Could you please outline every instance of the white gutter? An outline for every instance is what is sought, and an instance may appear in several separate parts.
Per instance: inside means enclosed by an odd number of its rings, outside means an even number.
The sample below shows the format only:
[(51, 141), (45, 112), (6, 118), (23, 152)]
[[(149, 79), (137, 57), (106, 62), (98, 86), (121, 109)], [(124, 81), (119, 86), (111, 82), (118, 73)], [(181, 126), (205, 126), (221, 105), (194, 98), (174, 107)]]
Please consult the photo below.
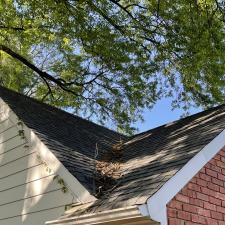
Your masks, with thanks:
[[(89, 214), (83, 214), (80, 216), (71, 217), (64, 219), (60, 219), (52, 221), (46, 222), (46, 225), (70, 225), (74, 224), (79, 225), (102, 224), (106, 224), (110, 222), (120, 222), (121, 220), (121, 224), (123, 224), (122, 222), (130, 219), (135, 222), (136, 218), (139, 222), (136, 224), (142, 224), (142, 221), (144, 221), (143, 225), (144, 224), (154, 224), (154, 221), (151, 220), (142, 215), (140, 211), (138, 206), (133, 206), (131, 207), (122, 208), (111, 210), (109, 210), (101, 212)], [(131, 223), (126, 223), (129, 224)]]

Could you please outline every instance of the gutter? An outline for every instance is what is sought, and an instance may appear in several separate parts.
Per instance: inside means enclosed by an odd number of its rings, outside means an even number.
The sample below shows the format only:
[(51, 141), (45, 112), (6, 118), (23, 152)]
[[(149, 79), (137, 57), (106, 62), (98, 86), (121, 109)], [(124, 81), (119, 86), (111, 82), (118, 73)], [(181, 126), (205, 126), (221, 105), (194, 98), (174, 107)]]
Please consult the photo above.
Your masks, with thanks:
[(143, 224), (150, 225), (159, 224), (151, 220), (150, 219), (148, 215), (147, 206), (131, 206), (133, 207), (128, 207), (110, 210), (105, 211), (96, 213), (87, 214), (83, 214), (79, 216), (71, 217), (63, 219), (53, 220), (55, 221), (49, 221), (44, 224), (49, 225), (81, 225), (86, 225), (97, 224), (101, 225), (106, 224), (104, 225), (111, 224), (119, 224), (123, 225), (134, 224), (140, 225)]

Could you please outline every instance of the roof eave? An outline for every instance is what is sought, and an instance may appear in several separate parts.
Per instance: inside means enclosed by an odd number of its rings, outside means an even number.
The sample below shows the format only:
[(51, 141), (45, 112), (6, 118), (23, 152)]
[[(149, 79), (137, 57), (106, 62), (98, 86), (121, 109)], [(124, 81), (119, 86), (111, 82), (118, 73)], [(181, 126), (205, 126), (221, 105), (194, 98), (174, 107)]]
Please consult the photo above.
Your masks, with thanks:
[(111, 210), (109, 210), (101, 212), (88, 214), (62, 219), (51, 221), (46, 222), (46, 225), (77, 225), (88, 225), (86, 224), (92, 225), (96, 224), (101, 225), (129, 225), (127, 224), (136, 225), (154, 225), (159, 224), (149, 218), (147, 215), (143, 215), (139, 207), (140, 206), (131, 206), (133, 207), (128, 207)]

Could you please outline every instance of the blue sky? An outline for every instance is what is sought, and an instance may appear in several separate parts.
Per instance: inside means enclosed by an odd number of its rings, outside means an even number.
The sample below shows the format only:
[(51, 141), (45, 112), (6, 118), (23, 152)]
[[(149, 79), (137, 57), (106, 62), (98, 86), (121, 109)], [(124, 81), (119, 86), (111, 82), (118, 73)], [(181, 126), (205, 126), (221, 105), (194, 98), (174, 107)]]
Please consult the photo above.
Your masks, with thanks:
[[(164, 124), (167, 123), (171, 122), (175, 120), (180, 119), (183, 113), (182, 109), (176, 109), (172, 111), (171, 103), (171, 99), (167, 98), (164, 98), (156, 103), (154, 107), (151, 110), (147, 109), (145, 110), (143, 115), (145, 120), (143, 123), (139, 122), (134, 125), (139, 129), (139, 132), (142, 132)], [(200, 108), (196, 108), (192, 107), (189, 111), (191, 115), (201, 111), (203, 110)]]

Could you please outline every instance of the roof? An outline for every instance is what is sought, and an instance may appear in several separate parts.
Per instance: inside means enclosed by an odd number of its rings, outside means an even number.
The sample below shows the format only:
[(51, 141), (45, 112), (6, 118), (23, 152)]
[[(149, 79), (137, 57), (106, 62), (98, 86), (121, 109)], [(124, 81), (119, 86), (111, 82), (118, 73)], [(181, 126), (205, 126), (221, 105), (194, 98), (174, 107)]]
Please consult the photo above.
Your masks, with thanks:
[[(147, 199), (153, 195), (191, 159), (218, 135), (222, 132), (225, 127), (225, 104), (159, 127), (128, 138), (120, 134), (62, 111), (6, 89), (0, 87), (0, 95), (12, 109), (24, 122), (29, 127), (36, 133), (49, 148), (79, 181), (91, 191), (95, 182), (93, 177), (96, 165), (115, 182), (108, 182), (108, 178), (103, 176), (103, 183), (107, 188), (102, 187), (102, 191), (97, 200), (90, 206), (79, 207), (79, 211), (75, 206), (72, 215), (87, 212), (91, 213), (146, 203)], [(94, 155), (96, 147), (96, 143), (99, 143), (99, 155), (96, 162), (94, 162)], [(114, 158), (112, 153), (114, 149), (118, 149), (120, 153)], [(104, 167), (111, 168), (113, 172), (107, 173)]]
[(155, 193), (193, 157), (199, 152), (218, 135), (222, 132), (225, 127), (225, 105), (219, 106), (191, 116), (185, 118), (136, 135), (132, 137), (126, 142), (125, 141), (122, 148), (123, 154), (120, 160), (121, 165), (120, 172), (123, 175), (116, 181), (117, 185), (110, 191), (86, 210), (92, 212), (101, 211), (146, 203), (147, 199)]
[(94, 191), (94, 173), (96, 144), (98, 145), (98, 149), (104, 151), (108, 151), (114, 143), (116, 143), (122, 139), (125, 139), (125, 136), (99, 125), (79, 117), (43, 103), (0, 86), (0, 96), (9, 106), (20, 119), (30, 128), (31, 128), (40, 139), (54, 154), (69, 171), (73, 175), (77, 178), (80, 183), (92, 194)]

